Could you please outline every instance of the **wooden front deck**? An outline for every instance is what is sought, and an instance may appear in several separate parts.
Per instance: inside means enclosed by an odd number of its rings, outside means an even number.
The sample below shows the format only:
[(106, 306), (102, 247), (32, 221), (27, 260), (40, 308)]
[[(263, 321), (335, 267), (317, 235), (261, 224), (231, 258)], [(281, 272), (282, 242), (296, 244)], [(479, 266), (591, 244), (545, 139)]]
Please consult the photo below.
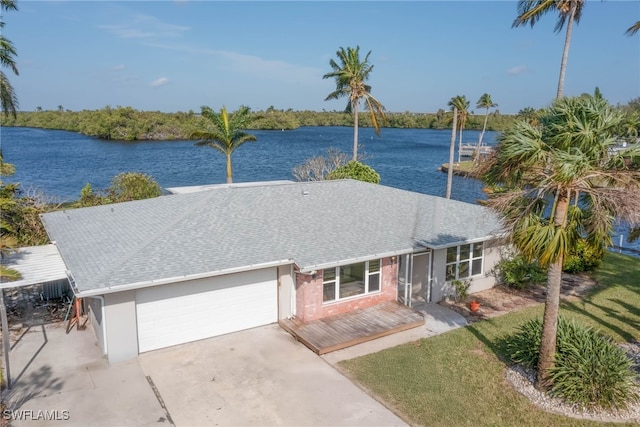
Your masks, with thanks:
[(419, 312), (409, 307), (393, 301), (379, 304), (375, 306), (343, 314), (305, 323), (292, 319), (281, 320), (280, 325), (297, 339), (318, 354), (323, 354), (358, 344), (394, 333), (421, 326), (425, 323), (423, 315)]

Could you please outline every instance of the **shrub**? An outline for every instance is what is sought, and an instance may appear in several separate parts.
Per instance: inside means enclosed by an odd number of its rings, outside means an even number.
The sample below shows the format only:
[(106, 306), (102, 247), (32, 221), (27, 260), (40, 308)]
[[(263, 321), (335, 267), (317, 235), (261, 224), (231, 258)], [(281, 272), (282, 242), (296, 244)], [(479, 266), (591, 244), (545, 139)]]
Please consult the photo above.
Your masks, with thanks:
[(575, 250), (571, 251), (570, 255), (565, 258), (563, 265), (563, 270), (568, 273), (576, 273), (588, 271), (592, 271), (600, 265), (604, 255), (604, 251), (601, 246), (598, 247), (588, 243), (585, 239), (580, 239), (577, 243)]
[(380, 176), (374, 169), (369, 166), (357, 161), (349, 161), (346, 165), (339, 167), (331, 172), (326, 177), (327, 180), (343, 179), (353, 179), (378, 184), (380, 181)]
[[(552, 383), (551, 390), (554, 395), (561, 397), (571, 403), (591, 407), (624, 409), (631, 403), (637, 401), (639, 397), (636, 388), (636, 375), (633, 370), (633, 363), (613, 341), (596, 330), (572, 320), (567, 320), (561, 317), (558, 322), (557, 347), (554, 366), (549, 372)], [(517, 333), (508, 338), (507, 351), (512, 361), (523, 364), (534, 369), (538, 362), (541, 339), (542, 323), (541, 319), (533, 319), (522, 325)]]
[(518, 255), (508, 259), (503, 259), (496, 265), (495, 270), (497, 274), (499, 282), (513, 288), (520, 289), (524, 289), (532, 285), (544, 282), (547, 278), (546, 271), (540, 267), (537, 262), (527, 262), (522, 256)]
[(153, 177), (143, 173), (129, 172), (117, 174), (113, 179), (111, 185), (107, 190), (108, 198), (113, 202), (118, 202), (147, 199), (160, 196), (163, 190)]
[(527, 367), (535, 369), (539, 359), (539, 352), (541, 344), (541, 337), (542, 325), (540, 319), (533, 319), (526, 322), (519, 327), (517, 332), (506, 339), (506, 347), (507, 353), (512, 362), (522, 364)]
[(456, 301), (460, 302), (465, 300), (467, 298), (469, 289), (471, 284), (469, 280), (461, 281), (463, 280), (454, 280), (450, 283), (454, 287)]

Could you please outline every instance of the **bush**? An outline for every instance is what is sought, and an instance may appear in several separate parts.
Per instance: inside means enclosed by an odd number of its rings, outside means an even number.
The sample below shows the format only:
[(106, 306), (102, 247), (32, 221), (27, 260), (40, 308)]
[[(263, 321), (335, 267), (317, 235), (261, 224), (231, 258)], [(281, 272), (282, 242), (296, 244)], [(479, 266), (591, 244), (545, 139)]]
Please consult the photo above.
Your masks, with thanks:
[(527, 262), (522, 256), (518, 255), (509, 259), (502, 259), (495, 267), (499, 282), (513, 288), (520, 289), (524, 289), (532, 285), (545, 282), (547, 278), (546, 271), (536, 262)]
[(346, 165), (339, 167), (326, 176), (326, 180), (345, 179), (353, 179), (377, 184), (380, 183), (380, 175), (371, 167), (357, 161), (349, 161)]
[(467, 299), (469, 289), (471, 284), (469, 280), (461, 281), (463, 280), (454, 280), (450, 283), (454, 289), (455, 293), (455, 297), (457, 302), (462, 302)]
[[(613, 341), (596, 330), (574, 321), (560, 318), (558, 323), (557, 346), (555, 365), (549, 372), (552, 384), (551, 390), (554, 395), (561, 397), (571, 403), (591, 407), (625, 409), (629, 403), (636, 402), (639, 397), (636, 388), (636, 375), (633, 370), (633, 363)], [(517, 333), (508, 338), (507, 351), (512, 361), (533, 368), (537, 366), (541, 341), (542, 322), (539, 318), (524, 323)]]
[(135, 200), (139, 200), (157, 197), (162, 194), (162, 189), (153, 177), (143, 173), (129, 172), (117, 174), (113, 179), (111, 185), (107, 190), (107, 196), (110, 201), (115, 202), (121, 202)]
[(576, 273), (588, 271), (592, 271), (600, 265), (604, 255), (604, 251), (601, 246), (597, 247), (588, 243), (585, 239), (580, 239), (577, 244), (575, 250), (571, 252), (571, 254), (565, 258), (563, 265), (563, 271), (570, 273)]

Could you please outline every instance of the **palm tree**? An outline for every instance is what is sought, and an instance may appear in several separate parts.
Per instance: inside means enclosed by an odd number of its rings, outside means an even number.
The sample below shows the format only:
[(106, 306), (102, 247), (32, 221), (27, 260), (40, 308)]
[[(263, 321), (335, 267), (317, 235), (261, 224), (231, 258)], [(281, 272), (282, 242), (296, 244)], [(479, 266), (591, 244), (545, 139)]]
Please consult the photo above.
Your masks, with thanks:
[(369, 62), (370, 50), (363, 60), (360, 60), (359, 45), (355, 49), (350, 47), (345, 49), (341, 46), (337, 52), (339, 63), (331, 58), (330, 65), (333, 71), (324, 75), (322, 79), (335, 78), (336, 84), (336, 89), (326, 97), (324, 101), (348, 97), (348, 101), (345, 112), (354, 114), (354, 131), (353, 154), (352, 160), (358, 161), (358, 108), (361, 100), (365, 101), (365, 107), (370, 113), (371, 120), (376, 134), (380, 136), (380, 128), (379, 117), (384, 123), (386, 119), (384, 115), (385, 108), (371, 93), (371, 86), (365, 83), (369, 79), (373, 66)]
[(211, 123), (213, 127), (203, 131), (196, 131), (191, 134), (191, 139), (201, 139), (195, 144), (201, 146), (205, 145), (218, 150), (226, 155), (226, 183), (232, 183), (232, 169), (231, 154), (240, 146), (246, 142), (258, 140), (255, 136), (247, 133), (243, 130), (251, 120), (250, 111), (249, 107), (242, 106), (235, 112), (230, 115), (227, 112), (226, 107), (222, 107), (219, 114), (215, 112), (208, 106), (201, 106), (201, 115)]
[(627, 29), (626, 34), (630, 36), (635, 34), (636, 33), (640, 30), (640, 21), (637, 21), (636, 23)]
[(460, 163), (461, 159), (462, 138), (463, 134), (463, 130), (469, 115), (468, 109), (470, 105), (470, 101), (467, 100), (465, 95), (458, 95), (450, 100), (448, 104), (451, 108), (452, 111), (454, 111), (454, 106), (457, 110), (457, 128), (459, 132), (458, 157), (457, 162)]
[(491, 97), (488, 93), (484, 93), (478, 100), (476, 104), (476, 108), (485, 108), (486, 110), (482, 131), (479, 137), (476, 153), (476, 162), (478, 162), (480, 157), (480, 151), (482, 144), (483, 139), (486, 129), (489, 113), (489, 109), (499, 106), (492, 101)]
[(500, 136), (495, 156), (487, 167), (483, 176), (491, 191), (488, 202), (502, 217), (508, 239), (528, 260), (536, 260), (548, 269), (547, 293), (543, 321), (542, 341), (536, 383), (539, 389), (548, 388), (550, 381), (549, 370), (554, 364), (563, 260), (583, 236), (593, 249), (604, 251), (604, 246), (612, 244), (610, 235), (615, 217), (628, 221), (633, 226), (640, 224), (640, 149), (636, 147), (623, 152), (615, 152), (608, 149), (615, 144), (615, 133), (622, 120), (622, 114), (615, 110), (604, 100), (589, 96), (557, 99), (541, 118), (539, 127), (519, 119)]
[(532, 27), (544, 14), (558, 12), (558, 20), (554, 29), (555, 32), (560, 32), (566, 23), (567, 24), (558, 85), (556, 98), (563, 97), (564, 80), (571, 38), (573, 23), (579, 23), (585, 2), (585, 0), (519, 0), (517, 8), (518, 12), (518, 16), (513, 22), (512, 27), (516, 27), (528, 24)]
[[(0, 107), (5, 114), (11, 113), (15, 118), (18, 105), (17, 96), (5, 73), (0, 70)], [(14, 57), (17, 55), (16, 51), (11, 41), (5, 38), (0, 31), (0, 65), (11, 69), (15, 75), (19, 74)], [(17, 10), (17, 6), (15, 0), (0, 0), (0, 11)], [(4, 27), (4, 23), (1, 19), (0, 14), (0, 30)]]

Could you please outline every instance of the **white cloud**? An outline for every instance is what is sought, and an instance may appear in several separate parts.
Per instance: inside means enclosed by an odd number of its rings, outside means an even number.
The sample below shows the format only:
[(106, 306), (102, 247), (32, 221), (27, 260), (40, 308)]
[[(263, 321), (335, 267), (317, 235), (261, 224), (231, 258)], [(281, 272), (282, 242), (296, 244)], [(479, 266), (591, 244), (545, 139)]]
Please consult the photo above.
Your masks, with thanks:
[(190, 27), (166, 23), (153, 16), (139, 14), (130, 19), (130, 22), (119, 24), (100, 25), (99, 28), (111, 33), (121, 38), (150, 39), (165, 38), (176, 38), (181, 37), (184, 32), (190, 30)]
[(121, 71), (125, 69), (125, 65), (123, 64), (119, 64), (114, 66), (110, 69), (113, 71)]
[(514, 76), (518, 75), (523, 74), (529, 71), (529, 70), (526, 66), (522, 65), (518, 65), (511, 68), (507, 70), (507, 74)]
[(155, 87), (163, 86), (168, 84), (169, 83), (169, 79), (165, 77), (162, 77), (155, 80), (150, 83), (150, 86)]
[(320, 79), (324, 72), (318, 68), (303, 66), (281, 60), (267, 59), (257, 56), (234, 52), (205, 48), (195, 47), (183, 44), (158, 43), (146, 42), (142, 43), (146, 46), (176, 51), (196, 56), (206, 56), (218, 58), (223, 67), (234, 72), (252, 76), (256, 78), (273, 80), (285, 82), (290, 84), (293, 82), (315, 84)]

